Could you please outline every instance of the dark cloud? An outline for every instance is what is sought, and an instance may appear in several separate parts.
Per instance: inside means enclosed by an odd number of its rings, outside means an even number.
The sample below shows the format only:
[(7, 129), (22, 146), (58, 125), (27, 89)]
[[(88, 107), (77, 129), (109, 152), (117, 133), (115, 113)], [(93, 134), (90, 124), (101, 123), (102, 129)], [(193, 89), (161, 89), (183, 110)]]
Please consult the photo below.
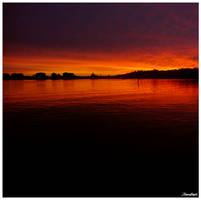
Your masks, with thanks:
[(3, 3), (3, 32), (4, 50), (9, 52), (14, 45), (21, 49), (27, 46), (35, 48), (55, 49), (60, 49), (80, 51), (96, 51), (100, 52), (111, 51), (126, 51), (134, 48), (157, 47), (180, 46), (192, 44), (197, 45), (198, 31), (198, 4), (194, 3), (165, 3), (161, 4), (155, 3), (144, 3), (140, 4), (134, 3), (122, 3), (118, 4), (104, 3), (91, 3), (75, 4), (67, 3), (63, 4), (33, 3), (20, 3), (16, 4), (12, 3)]

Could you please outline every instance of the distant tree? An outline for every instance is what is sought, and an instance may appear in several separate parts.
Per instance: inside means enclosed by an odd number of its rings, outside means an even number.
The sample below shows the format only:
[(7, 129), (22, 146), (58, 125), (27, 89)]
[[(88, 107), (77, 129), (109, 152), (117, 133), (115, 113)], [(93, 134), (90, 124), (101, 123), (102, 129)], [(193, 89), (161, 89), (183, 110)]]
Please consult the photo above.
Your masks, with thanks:
[(21, 73), (12, 73), (11, 75), (11, 79), (17, 80), (21, 80), (24, 79), (24, 75)]
[(63, 78), (66, 79), (71, 79), (75, 78), (75, 77), (74, 73), (69, 73), (65, 72), (64, 74), (63, 72)]
[(5, 80), (9, 80), (10, 79), (10, 75), (7, 73), (3, 73), (3, 79)]
[(59, 74), (57, 74), (57, 78), (60, 79), (63, 77)]
[(96, 76), (93, 72), (90, 77), (92, 79), (96, 78), (97, 76), (97, 74)]
[(39, 80), (45, 80), (47, 77), (45, 73), (39, 72), (41, 73), (36, 73), (35, 76), (36, 79)]
[(57, 74), (56, 73), (52, 73), (51, 76), (51, 78), (55, 80), (56, 78), (57, 80)]

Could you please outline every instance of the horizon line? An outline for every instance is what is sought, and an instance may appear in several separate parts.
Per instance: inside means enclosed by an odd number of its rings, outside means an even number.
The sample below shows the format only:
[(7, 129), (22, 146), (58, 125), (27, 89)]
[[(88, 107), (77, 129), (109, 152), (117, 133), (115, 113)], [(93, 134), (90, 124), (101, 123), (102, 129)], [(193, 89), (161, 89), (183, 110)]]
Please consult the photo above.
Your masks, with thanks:
[(191, 68), (187, 67), (189, 68), (178, 68), (162, 70), (154, 69), (146, 70), (140, 69), (142, 70), (137, 70), (124, 73), (119, 74), (115, 74), (109, 75), (111, 74), (105, 74), (105, 75), (92, 72), (87, 75), (76, 75), (76, 73), (74, 72), (66, 72), (68, 71), (60, 72), (54, 72), (56, 71), (50, 72), (38, 71), (31, 75), (26, 75), (22, 72), (3, 72), (3, 74), (10, 74), (8, 75), (17, 74), (22, 74), (24, 76), (33, 76), (37, 74), (38, 73), (44, 73), (47, 77), (49, 73), (49, 75), (51, 75), (55, 73), (57, 75), (61, 75), (65, 73), (72, 74), (74, 74), (76, 76), (91, 76), (92, 74), (98, 76), (115, 76), (127, 74), (136, 72), (140, 72), (157, 71), (163, 72), (166, 71), (173, 71), (184, 70), (188, 70), (199, 69), (199, 67), (195, 67)]

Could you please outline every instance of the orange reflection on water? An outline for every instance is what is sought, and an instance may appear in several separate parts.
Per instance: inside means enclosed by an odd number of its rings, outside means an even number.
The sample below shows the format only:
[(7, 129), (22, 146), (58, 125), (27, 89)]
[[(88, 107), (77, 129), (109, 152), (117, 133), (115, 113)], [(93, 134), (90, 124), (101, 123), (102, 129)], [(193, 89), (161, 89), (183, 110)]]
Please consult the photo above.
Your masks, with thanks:
[(32, 107), (37, 106), (58, 106), (70, 103), (81, 104), (116, 104), (120, 103), (129, 106), (138, 105), (149, 106), (159, 105), (157, 106), (174, 105), (194, 105), (198, 103), (198, 82), (191, 80), (169, 80), (147, 79), (135, 80), (137, 79), (129, 80), (106, 80), (55, 80), (38, 81), (34, 80), (4, 81), (3, 96), (5, 105), (10, 104), (17, 105), (24, 104), (25, 108), (28, 105)]

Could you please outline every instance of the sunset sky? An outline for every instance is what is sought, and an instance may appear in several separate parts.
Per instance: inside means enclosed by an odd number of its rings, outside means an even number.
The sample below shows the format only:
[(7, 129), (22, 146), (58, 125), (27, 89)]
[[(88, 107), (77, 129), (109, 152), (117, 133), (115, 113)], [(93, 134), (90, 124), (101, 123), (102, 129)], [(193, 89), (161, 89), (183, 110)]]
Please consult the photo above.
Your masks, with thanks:
[(139, 4), (135, 3), (85, 3), (81, 4), (59, 3), (50, 4), (44, 3), (3, 3), (3, 71), (6, 73), (20, 72), (29, 75), (39, 72), (44, 72), (48, 74), (52, 72), (62, 73), (63, 72), (72, 72), (79, 75), (87, 75), (93, 72), (100, 75), (127, 73), (137, 70), (146, 70), (155, 69), (162, 70), (180, 68), (191, 68), (198, 67), (198, 3), (143, 3)]

